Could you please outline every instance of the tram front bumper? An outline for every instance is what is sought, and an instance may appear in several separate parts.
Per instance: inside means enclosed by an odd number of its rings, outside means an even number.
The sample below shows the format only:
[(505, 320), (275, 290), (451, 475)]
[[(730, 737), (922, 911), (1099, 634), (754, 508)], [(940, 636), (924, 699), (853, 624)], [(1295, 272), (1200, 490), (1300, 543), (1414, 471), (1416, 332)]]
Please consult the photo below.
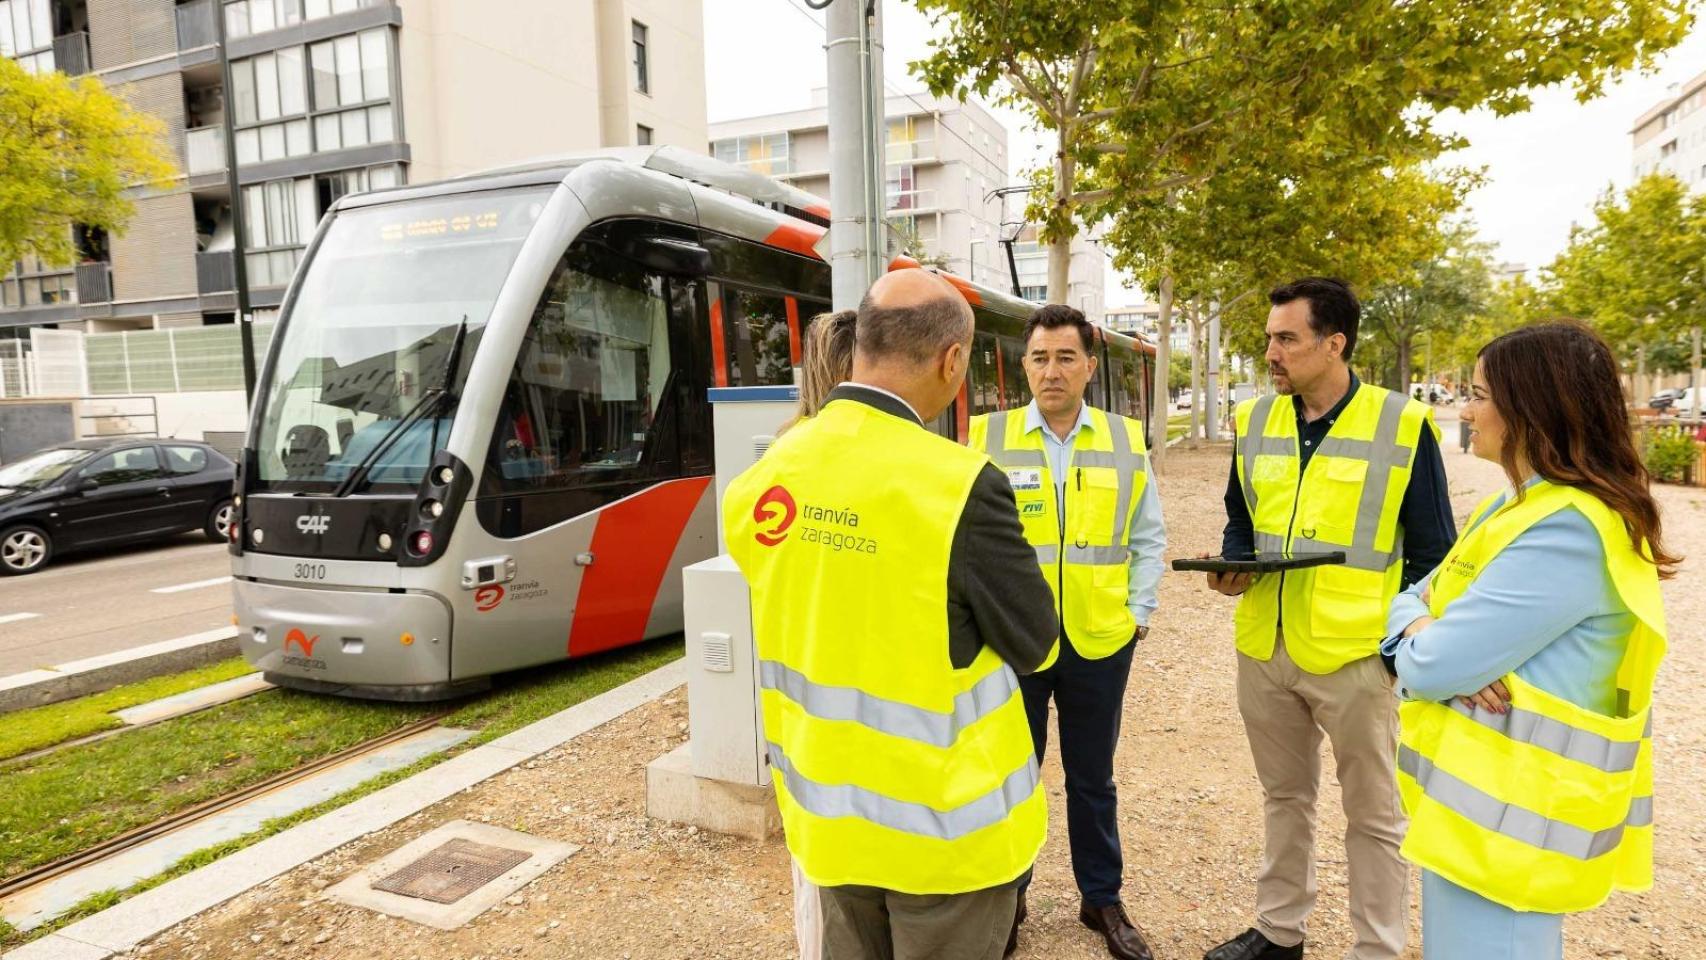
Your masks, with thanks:
[(430, 594), (280, 585), (236, 580), (235, 601), (240, 650), (249, 662), (275, 682), (325, 689), (327, 685), (405, 688), (444, 685), (450, 682), (451, 611), (444, 601)]

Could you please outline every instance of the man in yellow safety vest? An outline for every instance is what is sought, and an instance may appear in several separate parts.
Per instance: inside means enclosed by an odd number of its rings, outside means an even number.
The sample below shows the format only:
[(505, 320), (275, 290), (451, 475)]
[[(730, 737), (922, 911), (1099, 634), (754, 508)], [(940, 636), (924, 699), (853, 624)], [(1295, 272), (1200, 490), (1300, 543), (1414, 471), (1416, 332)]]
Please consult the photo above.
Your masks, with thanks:
[(1347, 365), (1356, 343), (1360, 306), (1348, 286), (1330, 278), (1305, 278), (1270, 292), (1266, 358), (1277, 392), (1239, 404), (1222, 553), (1229, 555), (1344, 551), (1344, 564), (1257, 575), (1208, 575), (1211, 588), (1240, 597), (1236, 612), (1238, 701), (1265, 800), (1265, 854), (1257, 882), (1256, 926), (1207, 952), (1204, 960), (1296, 960), (1302, 956), (1306, 922), (1316, 896), (1314, 848), (1315, 807), (1323, 732), (1331, 743), (1346, 812), (1353, 960), (1392, 960), (1403, 952), (1407, 921), (1407, 868), (1398, 854), (1404, 826), (1394, 779), (1398, 731), (1393, 684), (1378, 655), (1389, 604), (1401, 589), (1432, 571), (1456, 539), (1435, 426), (1428, 405), (1359, 381)]
[[(1033, 399), (1025, 408), (982, 415), (971, 421), (969, 446), (987, 452), (1011, 483), (1026, 535), (1054, 592), (1060, 640), (1056, 659), (1020, 682), (1038, 757), (1046, 750), (1050, 700), (1055, 704), (1066, 787), (1068, 835), (1075, 880), (1081, 896), (1080, 921), (1103, 936), (1110, 954), (1120, 960), (1152, 960), (1151, 950), (1121, 902), (1123, 859), (1119, 837), (1113, 764), (1134, 648), (1146, 633), (1163, 567), (1165, 536), (1159, 499), (1148, 472), (1143, 424), (1089, 405), (1084, 398), (1098, 371), (1096, 330), (1078, 309), (1051, 303), (1034, 311), (1023, 329), (1024, 368)], [(1009, 950), (1016, 949), (1018, 925), (1026, 913), (1023, 889)]]
[(1049, 654), (1056, 632), (1048, 589), (1021, 530), (1007, 479), (981, 454), (930, 432), (925, 426), (951, 404), (965, 376), (974, 319), (963, 297), (945, 281), (923, 270), (903, 268), (874, 284), (858, 312), (852, 380), (832, 390), (823, 409), (789, 429), (758, 462), (730, 484), (722, 507), (728, 550), (750, 583), (764, 732), (787, 844), (805, 877), (821, 889), (826, 957), (997, 960), (1007, 940), (1017, 903), (1016, 886), (1043, 844), (1048, 812), (1016, 675), (1035, 671)]

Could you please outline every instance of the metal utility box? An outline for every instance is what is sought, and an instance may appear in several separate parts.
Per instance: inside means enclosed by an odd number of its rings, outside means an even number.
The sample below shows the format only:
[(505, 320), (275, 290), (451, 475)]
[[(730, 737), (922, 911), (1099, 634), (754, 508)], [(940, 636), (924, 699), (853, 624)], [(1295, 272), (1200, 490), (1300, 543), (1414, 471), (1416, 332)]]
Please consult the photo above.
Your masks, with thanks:
[(797, 407), (798, 389), (794, 386), (765, 386), (759, 387), (714, 388), (708, 391), (713, 410), (715, 474), (719, 553), (727, 551), (722, 525), (722, 506), (727, 486), (734, 478), (757, 461), (775, 440), (779, 430), (793, 415)]
[(761, 786), (771, 783), (759, 704), (759, 679), (751, 623), (750, 593), (744, 578), (729, 556), (723, 555), (686, 567), (683, 573), (689, 720), (692, 741), (691, 768), (695, 777)]

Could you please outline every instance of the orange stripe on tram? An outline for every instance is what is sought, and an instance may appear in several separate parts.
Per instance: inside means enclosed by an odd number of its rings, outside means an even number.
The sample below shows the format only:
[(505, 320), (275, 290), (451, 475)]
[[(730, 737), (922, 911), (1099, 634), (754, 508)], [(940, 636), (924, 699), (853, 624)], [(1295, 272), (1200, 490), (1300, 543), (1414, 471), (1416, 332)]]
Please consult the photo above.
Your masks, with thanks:
[(714, 385), (718, 387), (728, 387), (727, 353), (723, 320), (722, 302), (720, 295), (710, 303), (710, 326)]
[(665, 482), (605, 508), (599, 514), (589, 550), (595, 561), (583, 570), (567, 644), (568, 655), (579, 656), (640, 642), (643, 638), (659, 590), (684, 531), (712, 478), (698, 477)]
[(802, 360), (802, 341), (799, 317), (799, 309), (797, 299), (791, 295), (784, 298), (787, 325), (789, 332), (791, 365), (795, 367), (801, 366)]
[(765, 244), (816, 259), (821, 259), (814, 246), (828, 231), (814, 225), (799, 223), (784, 223), (777, 226), (765, 239)]

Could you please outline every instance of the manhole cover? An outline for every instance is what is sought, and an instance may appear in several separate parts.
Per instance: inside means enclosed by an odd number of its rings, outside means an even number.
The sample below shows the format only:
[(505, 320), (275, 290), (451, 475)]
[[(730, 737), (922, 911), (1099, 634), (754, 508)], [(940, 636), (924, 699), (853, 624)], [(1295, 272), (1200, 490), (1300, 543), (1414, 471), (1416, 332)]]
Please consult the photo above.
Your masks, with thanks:
[(373, 884), (372, 889), (445, 904), (454, 903), (530, 858), (530, 852), (474, 842), (456, 837), (450, 840), (394, 873)]

